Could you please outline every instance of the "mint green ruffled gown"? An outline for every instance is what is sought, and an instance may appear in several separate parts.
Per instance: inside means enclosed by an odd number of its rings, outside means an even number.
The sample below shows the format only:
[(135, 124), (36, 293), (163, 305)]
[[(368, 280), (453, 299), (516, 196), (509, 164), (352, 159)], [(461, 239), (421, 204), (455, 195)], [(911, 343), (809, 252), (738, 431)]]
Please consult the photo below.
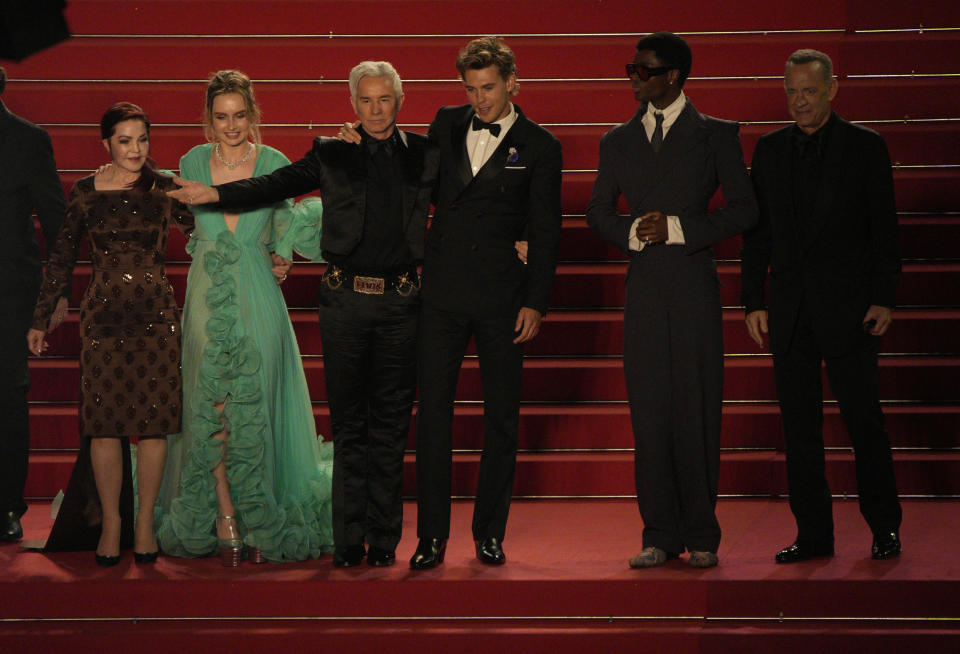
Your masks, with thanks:
[[(270, 561), (304, 560), (332, 550), (331, 499), (332, 445), (318, 438), (300, 354), (284, 299), (271, 271), (270, 250), (290, 259), (292, 249), (310, 259), (319, 259), (321, 204), (315, 198), (295, 205), (288, 201), (241, 213), (235, 235), (227, 228), (221, 211), (195, 206), (196, 227), (186, 249), (193, 259), (189, 270), (182, 322), (183, 432), (168, 436), (169, 452), (156, 512), (158, 541), (162, 550), (169, 555), (193, 557), (209, 555), (217, 546), (215, 522), (218, 512), (212, 469), (224, 458), (241, 535), (248, 546), (258, 547)], [(196, 146), (180, 160), (182, 177), (211, 185), (209, 162), (212, 145)], [(260, 145), (253, 176), (266, 174), (290, 162), (281, 152)], [(222, 430), (221, 415), (214, 404), (225, 401), (223, 413), (229, 434), (226, 446), (212, 436)]]

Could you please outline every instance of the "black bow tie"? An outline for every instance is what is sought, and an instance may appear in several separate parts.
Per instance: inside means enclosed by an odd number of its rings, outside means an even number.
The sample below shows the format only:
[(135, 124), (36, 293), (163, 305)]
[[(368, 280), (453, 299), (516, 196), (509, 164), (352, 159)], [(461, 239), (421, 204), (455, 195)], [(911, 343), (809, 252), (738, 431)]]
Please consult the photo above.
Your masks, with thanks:
[(485, 129), (489, 130), (493, 137), (498, 137), (501, 130), (501, 126), (497, 124), (483, 122), (475, 115), (472, 120), (472, 130), (477, 131)]

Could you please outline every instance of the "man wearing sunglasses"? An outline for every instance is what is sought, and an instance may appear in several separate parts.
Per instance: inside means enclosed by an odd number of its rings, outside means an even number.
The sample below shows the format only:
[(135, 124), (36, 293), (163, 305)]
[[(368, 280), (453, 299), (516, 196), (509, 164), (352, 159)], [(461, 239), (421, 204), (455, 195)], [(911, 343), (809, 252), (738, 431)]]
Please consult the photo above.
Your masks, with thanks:
[[(630, 559), (630, 567), (654, 567), (689, 551), (689, 564), (700, 569), (717, 565), (720, 530), (715, 514), (718, 481), (723, 362), (721, 301), (712, 244), (745, 231), (757, 222), (758, 210), (744, 162), (736, 124), (699, 114), (681, 90), (691, 70), (692, 54), (687, 42), (673, 33), (659, 32), (639, 39), (633, 61), (625, 66), (635, 98), (641, 105), (632, 119), (606, 133), (600, 144), (598, 173), (586, 219), (599, 236), (621, 248), (631, 258), (626, 282), (624, 364), (635, 442), (635, 470), (638, 502), (644, 525), (642, 551)], [(710, 212), (708, 205), (717, 188), (721, 187), (726, 205)], [(617, 205), (621, 194), (628, 202), (630, 216), (618, 215)]]

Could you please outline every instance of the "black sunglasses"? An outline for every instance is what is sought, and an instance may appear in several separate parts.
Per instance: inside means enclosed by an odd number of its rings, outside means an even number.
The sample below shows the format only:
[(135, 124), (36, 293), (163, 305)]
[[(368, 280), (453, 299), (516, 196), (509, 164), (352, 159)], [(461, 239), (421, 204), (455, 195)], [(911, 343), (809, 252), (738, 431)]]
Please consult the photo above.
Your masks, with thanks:
[(648, 67), (644, 65), (630, 62), (625, 65), (626, 72), (628, 77), (636, 76), (643, 81), (647, 81), (652, 77), (662, 75), (675, 68), (676, 67)]

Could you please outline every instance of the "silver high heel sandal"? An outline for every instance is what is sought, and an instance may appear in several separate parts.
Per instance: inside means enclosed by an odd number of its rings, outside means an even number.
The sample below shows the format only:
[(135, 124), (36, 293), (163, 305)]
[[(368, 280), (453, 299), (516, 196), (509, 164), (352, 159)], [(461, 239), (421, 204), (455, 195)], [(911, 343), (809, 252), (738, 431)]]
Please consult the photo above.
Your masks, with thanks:
[(243, 544), (242, 540), (239, 536), (234, 516), (220, 515), (217, 519), (217, 532), (225, 531), (229, 536), (222, 538), (218, 537), (218, 546), (220, 559), (223, 566), (228, 567), (239, 567), (242, 558), (243, 548)]

